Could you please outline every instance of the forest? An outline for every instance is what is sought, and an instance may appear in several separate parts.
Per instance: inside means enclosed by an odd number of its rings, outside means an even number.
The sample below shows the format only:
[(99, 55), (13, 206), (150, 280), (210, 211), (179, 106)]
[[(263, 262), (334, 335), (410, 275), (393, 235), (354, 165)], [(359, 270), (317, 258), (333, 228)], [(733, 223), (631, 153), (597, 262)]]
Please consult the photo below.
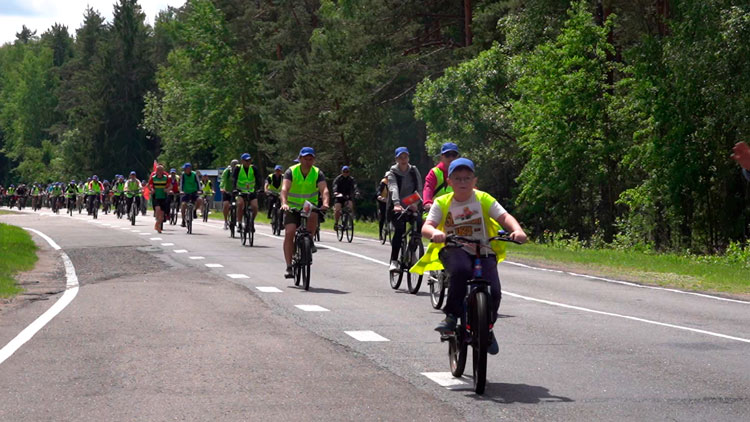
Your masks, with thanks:
[(343, 165), (351, 166), (367, 201), (371, 201), (376, 184), (393, 162), (393, 149), (406, 145), (423, 175), (439, 161), (440, 144), (451, 141), (477, 164), (478, 186), (496, 197), (538, 241), (563, 236), (594, 246), (718, 254), (728, 247), (750, 247), (750, 188), (729, 156), (734, 143), (750, 139), (750, 1), (725, 0), (187, 0), (183, 6), (162, 11), (150, 26), (137, 0), (116, 0), (111, 22), (91, 8), (80, 11), (85, 18), (81, 27), (19, 28), (14, 42), (0, 46), (0, 184), (61, 181), (97, 174), (104, 178), (134, 170), (145, 176), (156, 159), (173, 168), (190, 161), (195, 168), (218, 168), (248, 151), (261, 171), (292, 164), (301, 146), (313, 146), (317, 152), (317, 165), (332, 179)]

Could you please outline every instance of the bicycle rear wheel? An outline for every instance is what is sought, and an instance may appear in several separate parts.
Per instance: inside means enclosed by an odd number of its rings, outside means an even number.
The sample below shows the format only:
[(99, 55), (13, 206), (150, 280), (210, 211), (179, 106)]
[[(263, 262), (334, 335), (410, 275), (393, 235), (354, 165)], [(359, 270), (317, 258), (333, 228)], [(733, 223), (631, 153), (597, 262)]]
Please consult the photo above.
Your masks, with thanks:
[(430, 293), (431, 304), (434, 309), (441, 309), (444, 300), (445, 294), (444, 277), (445, 279), (446, 275), (444, 271), (430, 271), (428, 277), (429, 277), (428, 282)]
[(254, 241), (254, 234), (255, 230), (254, 225), (254, 218), (251, 213), (248, 219), (248, 223), (246, 226), (248, 240), (249, 246), (253, 247)]
[(451, 372), (454, 377), (461, 377), (464, 371), (466, 362), (468, 345), (464, 340), (466, 335), (463, 327), (463, 323), (460, 323), (454, 335), (449, 338), (449, 359)]
[(472, 318), (472, 334), (473, 342), (472, 346), (473, 352), (474, 389), (477, 394), (483, 394), (486, 384), (487, 358), (488, 351), (490, 330), (489, 325), (489, 302), (487, 292), (480, 291), (475, 293), (475, 301)]
[(192, 235), (192, 231), (193, 215), (194, 207), (192, 203), (189, 203), (187, 207), (185, 218), (186, 220), (187, 233)]
[(344, 227), (346, 223), (346, 215), (342, 214), (340, 221), (338, 225), (335, 225), (335, 229), (338, 241), (342, 241), (344, 234)]
[(346, 237), (348, 242), (351, 243), (353, 239), (354, 231), (354, 220), (352, 216), (348, 214), (346, 214), (346, 221), (345, 225), (346, 233)]
[(202, 207), (202, 216), (203, 222), (207, 222), (208, 220), (208, 211), (209, 211), (207, 199), (204, 199), (204, 201)]

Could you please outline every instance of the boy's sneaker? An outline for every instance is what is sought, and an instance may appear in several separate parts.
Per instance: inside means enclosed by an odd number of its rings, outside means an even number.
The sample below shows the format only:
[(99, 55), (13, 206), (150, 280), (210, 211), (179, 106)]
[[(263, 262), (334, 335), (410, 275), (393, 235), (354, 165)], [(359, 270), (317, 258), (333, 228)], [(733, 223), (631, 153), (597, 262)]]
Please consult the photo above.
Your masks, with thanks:
[(400, 266), (398, 261), (396, 260), (392, 260), (390, 264), (389, 271), (390, 272), (397, 272), (400, 270)]
[(442, 321), (436, 326), (435, 331), (442, 333), (446, 333), (455, 331), (457, 323), (456, 318), (451, 315), (446, 315), (446, 318)]

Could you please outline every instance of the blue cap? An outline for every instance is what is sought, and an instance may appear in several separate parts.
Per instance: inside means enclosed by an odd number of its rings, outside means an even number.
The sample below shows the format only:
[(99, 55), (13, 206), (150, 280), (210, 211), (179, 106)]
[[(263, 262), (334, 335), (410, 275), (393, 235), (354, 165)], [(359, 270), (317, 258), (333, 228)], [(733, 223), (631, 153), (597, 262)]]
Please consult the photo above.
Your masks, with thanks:
[(449, 167), (448, 176), (450, 176), (455, 170), (464, 167), (470, 169), (473, 173), (475, 169), (474, 164), (471, 160), (466, 158), (459, 158), (453, 161), (452, 161)]
[(189, 162), (184, 164), (183, 164), (182, 168), (184, 169), (188, 168), (192, 168), (191, 162), (190, 164)]
[(345, 165), (346, 166), (343, 166), (341, 170), (342, 172), (345, 171), (349, 171), (350, 169), (350, 167)]
[(175, 168), (171, 168), (170, 173), (176, 173), (176, 169)]
[(249, 160), (251, 159), (251, 155), (249, 153), (245, 153), (241, 155), (241, 160)]
[(292, 161), (295, 163), (299, 163), (299, 156), (298, 158), (296, 158)]
[(105, 179), (103, 182), (104, 183), (109, 183), (109, 181)]
[(75, 180), (71, 180), (70, 184), (71, 183), (74, 184), (77, 182)]
[(136, 172), (135, 171), (131, 171), (130, 173), (131, 177), (132, 175), (136, 175)]
[(98, 180), (98, 176), (96, 175), (95, 175), (91, 178), (94, 180)]
[(397, 147), (395, 151), (395, 157), (397, 157), (405, 152), (408, 156), (409, 152), (409, 151), (407, 147)]
[(274, 170), (283, 170), (283, 167), (280, 165), (276, 165), (274, 168)]
[(451, 142), (447, 142), (442, 145), (441, 150), (441, 155), (451, 151), (454, 152), (458, 153), (459, 152), (458, 148), (456, 144)]
[(301, 157), (309, 155), (312, 155), (314, 158), (315, 156), (315, 150), (311, 147), (303, 147), (300, 151), (299, 156)]

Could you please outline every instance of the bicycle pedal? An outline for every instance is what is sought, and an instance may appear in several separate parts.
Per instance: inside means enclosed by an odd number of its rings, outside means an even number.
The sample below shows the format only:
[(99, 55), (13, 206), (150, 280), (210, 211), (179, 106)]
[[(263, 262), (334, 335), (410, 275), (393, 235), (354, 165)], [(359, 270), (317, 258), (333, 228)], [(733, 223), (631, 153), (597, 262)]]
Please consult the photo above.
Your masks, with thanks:
[(452, 337), (455, 337), (455, 333), (453, 332), (448, 332), (446, 333), (442, 333), (440, 338), (441, 342), (449, 341)]

